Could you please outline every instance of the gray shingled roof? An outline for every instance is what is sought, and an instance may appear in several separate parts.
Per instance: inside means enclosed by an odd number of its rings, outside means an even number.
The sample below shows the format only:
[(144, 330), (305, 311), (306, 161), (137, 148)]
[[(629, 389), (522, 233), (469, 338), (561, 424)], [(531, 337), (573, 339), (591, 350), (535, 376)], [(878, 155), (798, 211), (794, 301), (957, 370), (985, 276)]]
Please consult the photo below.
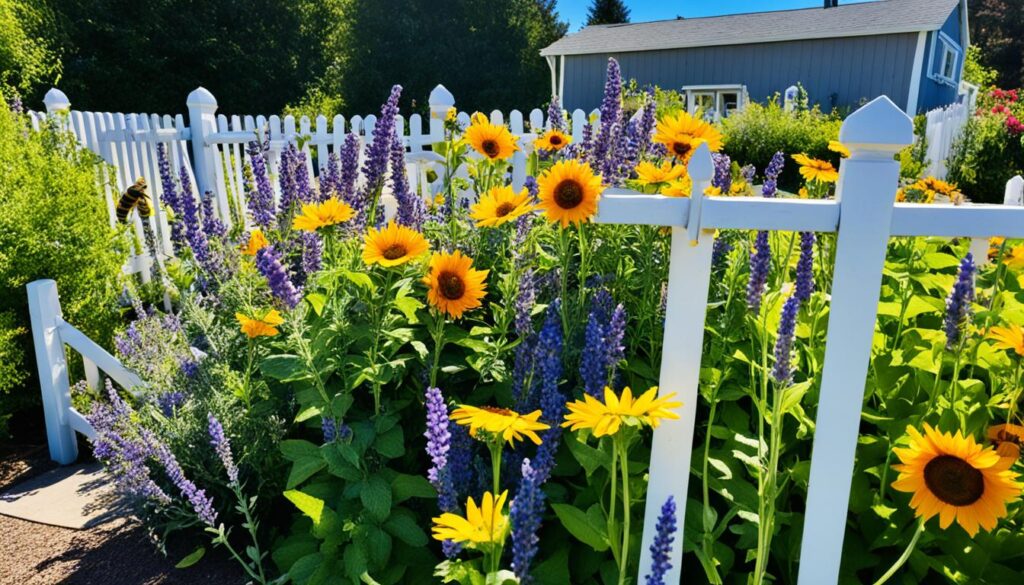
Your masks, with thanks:
[(612, 53), (797, 40), (902, 33), (940, 29), (960, 0), (879, 0), (874, 2), (840, 5), (834, 8), (815, 8), (627, 24), (589, 26), (576, 33), (567, 35), (541, 51), (542, 56), (598, 53)]

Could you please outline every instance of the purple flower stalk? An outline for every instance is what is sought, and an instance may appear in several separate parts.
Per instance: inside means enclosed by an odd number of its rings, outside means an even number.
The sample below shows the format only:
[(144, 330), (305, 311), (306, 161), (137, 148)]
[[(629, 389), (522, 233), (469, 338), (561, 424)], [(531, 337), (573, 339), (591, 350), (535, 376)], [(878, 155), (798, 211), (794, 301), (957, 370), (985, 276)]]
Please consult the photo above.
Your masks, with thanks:
[[(164, 468), (171, 482), (178, 488), (181, 493), (189, 502), (198, 518), (206, 525), (212, 527), (216, 526), (217, 513), (213, 506), (212, 500), (206, 495), (205, 490), (198, 489), (196, 485), (185, 477), (184, 473), (172, 452), (163, 444), (156, 446), (155, 456)], [(150, 434), (144, 430), (144, 434)]]
[(184, 403), (186, 398), (183, 392), (177, 391), (170, 391), (158, 395), (156, 401), (158, 407), (164, 416), (169, 418), (173, 416), (176, 409)]
[(306, 152), (297, 150), (294, 145), (289, 146), (294, 151), (293, 166), (293, 175), (295, 183), (296, 195), (299, 201), (305, 203), (310, 203), (314, 201), (314, 195), (310, 180), (309, 172), (309, 168), (307, 164), (307, 156)]
[(321, 423), (321, 427), (323, 438), (325, 444), (333, 442), (337, 439), (337, 423), (335, 418), (330, 416), (322, 416)]
[(202, 226), (197, 205), (192, 190), (187, 168), (182, 166), (179, 173), (180, 177), (181, 191), (180, 201), (182, 202), (182, 214), (188, 241), (196, 260), (205, 268), (211, 259), (207, 238)]
[(175, 185), (165, 145), (158, 142), (157, 147), (158, 166), (162, 188), (162, 201), (170, 208), (174, 215), (174, 220), (171, 224), (171, 239), (175, 252), (179, 252), (186, 243), (184, 225), (182, 221), (183, 212), (180, 199)]
[(438, 492), (442, 493), (441, 476), (447, 465), (448, 452), (451, 446), (451, 435), (448, 428), (449, 422), (447, 405), (439, 388), (429, 387), (426, 391), (426, 406), (427, 420), (425, 436), (427, 440), (426, 450), (432, 461), (432, 466), (428, 471), (428, 479)]
[(323, 242), (320, 236), (315, 232), (302, 232), (300, 238), (302, 245), (302, 260), (301, 265), (302, 271), (307, 278), (311, 277), (318, 272), (322, 267)]
[(777, 193), (777, 180), (783, 170), (785, 162), (785, 154), (781, 151), (774, 154), (765, 171), (765, 180), (762, 187), (762, 195), (767, 198), (774, 198)]
[(355, 186), (359, 171), (358, 162), (360, 147), (358, 136), (351, 132), (346, 137), (339, 154), (339, 167), (335, 189), (341, 199), (350, 204), (356, 212), (365, 208), (365, 200), (359, 200), (356, 193)]
[(547, 115), (548, 115), (549, 128), (562, 131), (565, 131), (565, 121), (560, 99), (557, 95), (553, 95), (549, 104)]
[(400, 139), (396, 137), (392, 143), (390, 162), (391, 191), (397, 202), (396, 220), (398, 224), (420, 231), (425, 220), (426, 209), (422, 198), (410, 191), (405, 160), (405, 148)]
[(223, 222), (218, 218), (214, 210), (213, 201), (214, 195), (208, 190), (204, 195), (202, 203), (203, 229), (208, 238), (224, 238), (227, 234), (227, 229)]
[(971, 303), (975, 297), (974, 275), (976, 268), (971, 252), (967, 254), (960, 263), (957, 278), (946, 300), (946, 314), (944, 320), (944, 328), (947, 340), (947, 349), (953, 350), (961, 340), (966, 326), (973, 313)]
[(603, 390), (608, 380), (605, 368), (605, 353), (603, 333), (603, 329), (593, 309), (589, 315), (584, 337), (584, 346), (580, 366), (580, 374), (584, 384), (584, 391), (589, 395), (599, 399), (603, 394)]
[(278, 183), (281, 196), (280, 203), (281, 208), (279, 220), (283, 227), (290, 224), (290, 216), (301, 200), (298, 193), (296, 177), (296, 166), (297, 151), (293, 144), (288, 144), (280, 153), (278, 168)]
[(512, 542), (512, 568), (521, 585), (528, 585), (534, 581), (529, 573), (530, 566), (538, 550), (539, 538), (538, 534), (544, 514), (546, 496), (541, 488), (547, 477), (543, 477), (532, 467), (529, 459), (524, 459), (521, 468), (522, 475), (516, 495), (510, 506), (510, 519), (512, 526), (511, 538)]
[(712, 180), (712, 185), (719, 188), (723, 194), (728, 194), (731, 188), (732, 179), (731, 174), (731, 160), (729, 156), (721, 153), (712, 153), (714, 168), (714, 174)]
[(621, 121), (622, 114), (621, 93), (622, 83), (621, 72), (618, 62), (613, 58), (609, 58), (607, 69), (603, 100), (600, 109), (600, 128), (590, 153), (590, 164), (597, 172), (603, 172), (607, 170), (611, 153), (618, 141), (618, 133), (622, 130)]
[[(539, 185), (536, 178), (532, 175), (528, 175), (524, 181), (524, 187), (535, 201), (539, 195)], [(520, 217), (526, 217), (525, 215)]]
[(549, 422), (551, 428), (543, 432), (542, 443), (537, 450), (533, 465), (542, 484), (549, 477), (553, 468), (562, 430), (559, 424), (564, 414), (566, 398), (557, 386), (562, 374), (562, 359), (563, 337), (561, 321), (561, 299), (555, 299), (548, 307), (545, 323), (538, 337), (536, 349), (536, 376), (539, 381), (539, 405), (542, 412), (542, 419)]
[(771, 253), (767, 231), (758, 231), (755, 239), (754, 250), (750, 256), (750, 273), (747, 290), (747, 300), (749, 309), (755, 313), (759, 311), (763, 294), (765, 290), (770, 267)]
[(252, 172), (253, 184), (247, 185), (247, 204), (254, 223), (266, 230), (270, 229), (276, 215), (276, 207), (273, 190), (269, 177), (266, 164), (265, 150), (260, 142), (253, 141), (248, 144), (247, 152), (250, 157)]
[(230, 482), (238, 484), (238, 469), (233, 459), (229, 439), (225, 436), (223, 426), (212, 413), (208, 413), (208, 431), (210, 436), (211, 444), (214, 448), (224, 467)]
[(666, 585), (664, 580), (667, 573), (672, 568), (670, 556), (677, 526), (676, 513), (676, 506), (673, 496), (669, 497), (663, 505), (655, 527), (655, 537), (650, 547), (652, 563), (651, 572), (646, 576), (645, 585)]
[(282, 255), (271, 244), (257, 251), (256, 264), (257, 268), (267, 280), (272, 294), (284, 304), (287, 308), (292, 309), (298, 305), (301, 299), (301, 293), (292, 283), (285, 268), (282, 263)]
[(520, 278), (518, 292), (515, 304), (515, 310), (514, 327), (517, 334), (521, 339), (529, 336), (533, 332), (532, 316), (532, 312), (536, 302), (536, 284), (532, 268), (527, 268), (522, 274)]
[[(383, 212), (378, 203), (383, 183), (388, 167), (392, 143), (395, 139), (396, 119), (399, 110), (398, 103), (402, 89), (401, 85), (394, 85), (388, 99), (382, 107), (381, 115), (374, 129), (373, 143), (369, 146), (363, 168), (363, 174), (365, 182), (359, 197), (363, 201), (369, 206), (369, 210), (375, 214)], [(365, 217), (361, 212), (352, 220), (360, 232), (365, 225), (376, 225), (378, 217)], [(362, 207), (356, 211), (362, 211)]]
[(639, 123), (637, 127), (637, 138), (639, 142), (638, 146), (639, 150), (637, 158), (641, 158), (650, 151), (652, 138), (656, 127), (656, 103), (653, 87), (648, 87), (646, 91), (646, 97)]
[(337, 152), (332, 152), (328, 155), (326, 167), (319, 177), (319, 195), (318, 200), (322, 202), (338, 194), (337, 193), (339, 166), (339, 156)]
[(809, 301), (815, 288), (813, 270), (815, 235), (813, 232), (800, 232), (800, 256), (797, 264), (795, 290), (795, 295), (801, 302), (805, 302)]
[(752, 185), (755, 178), (756, 172), (756, 168), (753, 164), (749, 164), (744, 166), (740, 170), (741, 174), (748, 185)]
[(732, 244), (727, 240), (720, 236), (716, 236), (713, 243), (712, 260), (712, 266), (715, 268), (720, 268), (733, 248)]
[(782, 308), (774, 352), (775, 363), (771, 373), (772, 378), (781, 386), (788, 386), (792, 379), (791, 359), (792, 347), (794, 339), (796, 321), (801, 302), (799, 298), (794, 294), (787, 299)]

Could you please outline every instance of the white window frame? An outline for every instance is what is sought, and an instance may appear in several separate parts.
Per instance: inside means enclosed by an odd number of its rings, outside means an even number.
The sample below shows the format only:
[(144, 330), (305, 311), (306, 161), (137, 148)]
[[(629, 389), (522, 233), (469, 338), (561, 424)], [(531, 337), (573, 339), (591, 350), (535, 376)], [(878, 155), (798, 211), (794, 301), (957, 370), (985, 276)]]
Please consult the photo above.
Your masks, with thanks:
[(684, 86), (680, 88), (686, 99), (686, 108), (688, 113), (696, 114), (698, 96), (711, 96), (714, 104), (714, 120), (718, 121), (727, 114), (724, 110), (724, 94), (737, 94), (737, 107), (734, 111), (742, 111), (749, 100), (746, 86), (742, 84), (724, 84), (720, 85), (698, 85)]
[[(937, 82), (954, 87), (958, 87), (959, 70), (962, 66), (963, 50), (957, 42), (940, 30), (935, 37), (935, 47), (930, 56), (929, 65), (929, 78)], [(945, 76), (945, 71), (952, 62), (952, 76)], [(936, 52), (941, 56), (936, 59)], [(938, 60), (938, 68), (934, 67)]]

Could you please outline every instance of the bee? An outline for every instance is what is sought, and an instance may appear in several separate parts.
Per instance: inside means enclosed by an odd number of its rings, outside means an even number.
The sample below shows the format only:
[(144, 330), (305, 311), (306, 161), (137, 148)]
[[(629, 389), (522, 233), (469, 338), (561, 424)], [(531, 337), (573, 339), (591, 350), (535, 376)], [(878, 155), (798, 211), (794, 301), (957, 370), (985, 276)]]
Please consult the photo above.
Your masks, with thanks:
[(147, 186), (145, 179), (140, 177), (134, 184), (130, 186), (120, 198), (116, 210), (117, 220), (122, 223), (126, 223), (127, 219), (133, 208), (137, 206), (140, 216), (144, 218), (149, 217), (152, 213), (149, 194), (146, 192)]

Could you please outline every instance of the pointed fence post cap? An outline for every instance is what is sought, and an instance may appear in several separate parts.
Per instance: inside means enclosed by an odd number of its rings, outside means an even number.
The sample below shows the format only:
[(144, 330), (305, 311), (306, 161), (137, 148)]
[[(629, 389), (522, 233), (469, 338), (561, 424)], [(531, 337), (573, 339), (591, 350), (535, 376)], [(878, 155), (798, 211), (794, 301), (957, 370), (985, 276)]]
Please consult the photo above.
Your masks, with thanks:
[(216, 109), (218, 104), (213, 94), (203, 87), (198, 87), (189, 94), (186, 101), (186, 105), (189, 107), (199, 107)]
[(448, 108), (454, 106), (455, 102), (455, 99), (452, 93), (442, 84), (438, 84), (431, 92), (428, 99), (431, 108)]
[(56, 88), (50, 88), (42, 99), (48, 113), (60, 110), (69, 110), (71, 105), (68, 98), (64, 92)]
[(851, 158), (865, 158), (865, 153), (893, 154), (913, 143), (914, 137), (913, 123), (910, 117), (887, 97), (883, 95), (873, 100), (856, 111), (845, 120), (840, 130), (839, 139), (851, 152)]
[(711, 152), (706, 142), (702, 142), (697, 148), (692, 156), (688, 166), (688, 173), (693, 179), (695, 189), (697, 181), (710, 181), (714, 173), (714, 164), (712, 159)]

